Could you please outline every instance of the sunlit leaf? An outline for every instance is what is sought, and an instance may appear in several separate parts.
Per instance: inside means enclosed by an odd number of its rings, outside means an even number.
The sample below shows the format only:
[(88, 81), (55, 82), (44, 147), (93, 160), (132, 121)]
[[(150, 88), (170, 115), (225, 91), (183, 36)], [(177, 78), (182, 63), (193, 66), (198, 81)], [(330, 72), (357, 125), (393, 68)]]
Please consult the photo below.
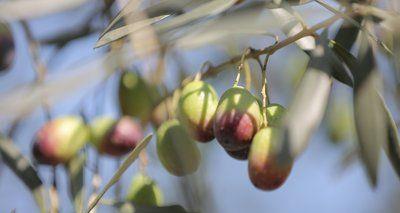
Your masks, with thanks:
[(22, 155), (16, 146), (9, 140), (0, 135), (0, 155), (2, 158), (4, 163), (13, 171), (15, 175), (19, 177), (22, 182), (30, 189), (32, 194), (34, 197), (36, 202), (39, 207), (41, 212), (46, 212), (46, 209), (44, 197), (45, 193), (45, 189), (41, 180), (38, 175), (36, 170), (31, 163), (26, 157)]
[[(173, 14), (178, 14), (182, 13), (183, 8), (191, 2), (192, 1), (184, 0), (162, 0), (145, 9), (146, 14), (151, 18), (158, 16)], [(110, 23), (105, 30), (101, 33), (100, 38), (103, 36), (114, 27), (117, 22), (121, 21), (123, 17), (130, 15), (135, 15), (134, 13), (137, 2), (132, 0), (130, 0)]]
[(105, 186), (97, 196), (90, 204), (89, 208), (87, 212), (89, 212), (95, 207), (102, 197), (108, 190), (109, 188), (119, 181), (122, 175), (128, 168), (138, 157), (140, 153), (147, 145), (150, 141), (152, 137), (152, 134), (150, 134), (141, 141), (136, 147), (127, 157), (122, 163), (111, 179)]
[(111, 42), (121, 38), (129, 34), (144, 28), (145, 27), (150, 25), (163, 19), (167, 17), (168, 16), (159, 16), (157, 17), (139, 21), (132, 24), (126, 25), (124, 26), (108, 32), (103, 35), (97, 42), (95, 46), (95, 48), (97, 48), (107, 44)]
[(71, 160), (70, 160), (66, 166), (67, 171), (69, 179), (69, 185), (71, 197), (72, 197), (75, 209), (75, 212), (82, 212), (84, 208), (84, 197), (85, 193), (84, 180), (84, 169), (86, 158), (83, 154), (82, 155), (78, 155)]
[(2, 19), (10, 21), (17, 20), (34, 18), (59, 12), (75, 8), (91, 0), (56, 0), (58, 1), (50, 0), (14, 0), (12, 1), (0, 1), (0, 19)]
[[(286, 36), (291, 36), (298, 33), (303, 30), (303, 26), (301, 22), (303, 20), (298, 20), (298, 19), (293, 13), (293, 11), (289, 10), (289, 6), (283, 7), (285, 8), (272, 9), (271, 12), (276, 18), (276, 20), (280, 22), (279, 23), (282, 29)], [(301, 49), (306, 50), (311, 50), (315, 48), (315, 41), (314, 37), (310, 36), (308, 36), (300, 39), (296, 41), (296, 43)]]

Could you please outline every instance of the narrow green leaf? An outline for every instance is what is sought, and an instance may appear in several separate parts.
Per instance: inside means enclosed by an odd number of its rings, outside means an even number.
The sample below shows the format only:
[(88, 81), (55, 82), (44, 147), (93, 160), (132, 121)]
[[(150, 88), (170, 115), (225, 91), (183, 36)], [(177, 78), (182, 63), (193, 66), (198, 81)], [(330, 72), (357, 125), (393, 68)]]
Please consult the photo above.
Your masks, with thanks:
[(385, 152), (389, 159), (391, 163), (391, 164), (399, 177), (400, 179), (400, 139), (398, 133), (398, 128), (385, 102), (383, 97), (379, 94), (380, 100), (386, 116), (386, 124), (387, 128), (388, 140), (383, 145)]
[(387, 139), (387, 128), (384, 115), (382, 115), (383, 109), (380, 98), (377, 92), (380, 86), (380, 78), (378, 73), (375, 69), (375, 62), (372, 50), (364, 35), (359, 50), (359, 60), (355, 57), (343, 46), (333, 41), (330, 42), (330, 46), (339, 58), (345, 63), (352, 73), (354, 78), (354, 112), (357, 136), (361, 154), (361, 158), (365, 166), (371, 185), (375, 188), (377, 181), (377, 176), (380, 154), (380, 149), (381, 143), (386, 143)]
[(332, 79), (327, 73), (310, 67), (306, 72), (299, 86), (298, 87), (292, 103), (285, 118), (284, 127), (285, 134), (283, 139), (288, 145), (288, 150), (290, 157), (295, 158), (304, 151), (312, 134), (320, 123), (324, 114), (331, 89)]
[(150, 134), (141, 141), (137, 146), (128, 156), (121, 165), (115, 173), (111, 179), (105, 186), (103, 189), (91, 203), (87, 212), (89, 213), (97, 204), (105, 193), (107, 192), (109, 188), (119, 181), (122, 175), (128, 168), (138, 157), (140, 153), (147, 145), (150, 141), (153, 135), (151, 134)]
[(74, 205), (75, 209), (75, 212), (82, 212), (84, 208), (84, 197), (85, 193), (84, 182), (84, 169), (86, 158), (83, 154), (79, 155), (78, 155), (71, 160), (66, 166), (67, 171), (69, 180), (70, 193), (73, 200)]
[(164, 32), (167, 31), (183, 26), (199, 19), (207, 17), (216, 15), (225, 11), (235, 4), (238, 0), (213, 0), (196, 7), (196, 8), (181, 15), (174, 17), (162, 24), (155, 26), (155, 29), (160, 32)]
[(316, 51), (311, 52), (314, 59), (310, 61), (310, 66), (321, 70), (329, 74), (342, 83), (351, 87), (353, 87), (353, 80), (352, 76), (345, 68), (339, 57), (331, 50), (331, 43), (329, 39), (328, 41), (327, 35), (327, 31), (324, 31), (321, 35), (317, 42), (318, 46)]
[(348, 67), (352, 73), (353, 77), (355, 74), (354, 70), (355, 72), (356, 67), (358, 64), (358, 59), (348, 51), (348, 50), (338, 43), (332, 40), (329, 41), (329, 46), (333, 51)]
[[(303, 30), (304, 27), (307, 27), (304, 20), (302, 18), (287, 2), (281, 2), (280, 7), (282, 8), (273, 9), (275, 10), (270, 10), (271, 14), (275, 17), (281, 27), (280, 27), (285, 35), (288, 37), (292, 36), (298, 33)], [(306, 36), (296, 41), (296, 43), (301, 49), (306, 50), (311, 50), (315, 48), (316, 42), (314, 37), (310, 36)]]
[[(178, 14), (182, 12), (183, 7), (187, 5), (191, 1), (183, 0), (162, 0), (157, 3), (145, 9), (146, 14), (151, 18), (157, 16), (164, 15), (168, 15), (178, 13)], [(100, 37), (101, 38), (115, 26), (117, 22), (119, 22), (124, 17), (128, 15), (135, 15), (134, 13), (137, 2), (137, 1), (130, 0), (117, 15), (106, 28), (101, 34)]]
[(31, 192), (34, 197), (36, 202), (40, 209), (40, 212), (46, 212), (45, 199), (44, 200), (45, 190), (43, 184), (36, 171), (36, 170), (31, 163), (26, 157), (22, 155), (16, 146), (9, 140), (0, 135), (0, 154), (4, 162), (20, 179), (31, 191)]
[(361, 157), (367, 170), (371, 185), (375, 188), (377, 181), (377, 175), (379, 160), (381, 143), (387, 140), (387, 128), (386, 130), (385, 116), (381, 113), (385, 111), (382, 108), (381, 101), (376, 91), (377, 86), (376, 85), (379, 78), (378, 73), (374, 71), (362, 83), (358, 85), (354, 92), (354, 112), (357, 135), (361, 153)]
[(145, 27), (164, 19), (164, 18), (169, 17), (165, 15), (163, 16), (159, 16), (152, 18), (139, 21), (132, 24), (127, 25), (105, 33), (96, 43), (94, 48), (98, 48), (121, 38), (131, 33), (133, 33), (144, 28)]
[[(345, 21), (339, 29), (339, 30), (334, 39), (335, 41), (336, 42), (342, 46), (347, 50), (350, 50), (354, 44), (357, 38), (359, 31), (359, 29), (355, 26)], [(363, 20), (362, 16), (355, 16), (353, 19), (359, 23)]]
[[(303, 77), (297, 89), (293, 100), (285, 117), (283, 128), (284, 134), (282, 139), (285, 143), (286, 149), (284, 154), (289, 154), (289, 157), (294, 158), (303, 152), (308, 145), (308, 142), (312, 134), (320, 123), (325, 112), (332, 84), (332, 79), (330, 74), (329, 65), (331, 61), (332, 54), (330, 54), (326, 39), (327, 34), (325, 31), (317, 41), (317, 46), (311, 53), (311, 57), (308, 68)], [(285, 157), (283, 154), (281, 158)]]
[[(355, 42), (357, 38), (357, 36), (359, 32), (359, 28), (356, 26), (352, 24), (347, 21), (344, 21), (344, 22), (339, 29), (334, 39), (334, 41), (330, 42), (330, 47), (333, 43), (334, 44), (336, 45), (333, 47), (339, 46), (342, 50), (344, 53), (349, 51), (351, 49)], [(353, 20), (357, 23), (360, 24), (363, 19), (363, 17), (359, 15), (354, 17), (353, 16)], [(331, 65), (332, 72), (332, 76), (339, 75), (338, 71), (335, 67), (334, 65)], [(346, 59), (346, 56), (345, 58), (341, 58), (342, 60)], [(333, 49), (334, 51), (337, 49)]]

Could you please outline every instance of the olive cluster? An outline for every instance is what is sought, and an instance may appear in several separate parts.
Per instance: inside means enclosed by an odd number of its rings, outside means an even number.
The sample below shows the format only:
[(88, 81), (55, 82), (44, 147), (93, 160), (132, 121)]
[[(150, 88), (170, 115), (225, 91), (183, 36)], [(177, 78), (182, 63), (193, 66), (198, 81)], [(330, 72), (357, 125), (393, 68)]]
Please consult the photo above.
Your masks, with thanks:
[(220, 99), (212, 86), (204, 81), (194, 80), (183, 87), (177, 106), (177, 119), (168, 120), (161, 125), (157, 132), (158, 141), (157, 146), (158, 155), (162, 164), (172, 174), (179, 176), (190, 174), (197, 170), (201, 157), (195, 141), (202, 143), (210, 142), (215, 138), (228, 154), (235, 159), (242, 160), (249, 159), (248, 168), (250, 179), (256, 187), (265, 190), (275, 189), (282, 185), (290, 173), (293, 162), (280, 159), (280, 153), (283, 148), (278, 139), (280, 122), (285, 113), (285, 108), (278, 104), (271, 104), (267, 106), (264, 114), (259, 100), (246, 89), (237, 85), (225, 91)]

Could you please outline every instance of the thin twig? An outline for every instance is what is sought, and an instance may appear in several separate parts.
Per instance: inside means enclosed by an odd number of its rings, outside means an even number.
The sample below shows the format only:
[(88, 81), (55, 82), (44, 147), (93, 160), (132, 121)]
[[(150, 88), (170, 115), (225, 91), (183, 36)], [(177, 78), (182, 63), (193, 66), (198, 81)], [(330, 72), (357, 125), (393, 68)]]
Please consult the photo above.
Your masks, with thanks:
[(270, 54), (267, 54), (263, 66), (261, 67), (262, 71), (262, 88), (261, 93), (263, 98), (262, 99), (262, 110), (264, 122), (263, 126), (268, 126), (267, 113), (267, 106), (268, 106), (270, 102), (269, 99), (268, 90), (267, 71), (267, 66)]
[(251, 48), (247, 48), (244, 52), (241, 57), (240, 63), (237, 68), (237, 74), (235, 80), (233, 84), (233, 86), (238, 86), (238, 82), (239, 83), (242, 71), (243, 70), (244, 62), (247, 58), (249, 54), (250, 54), (252, 50)]

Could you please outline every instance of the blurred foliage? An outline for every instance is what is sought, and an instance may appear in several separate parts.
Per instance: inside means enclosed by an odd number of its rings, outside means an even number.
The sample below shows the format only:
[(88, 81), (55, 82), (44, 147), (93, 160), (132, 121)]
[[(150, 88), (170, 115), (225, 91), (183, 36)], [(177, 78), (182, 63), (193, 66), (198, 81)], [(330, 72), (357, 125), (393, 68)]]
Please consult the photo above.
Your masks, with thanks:
[[(171, 126), (175, 128), (169, 133), (168, 120), (174, 119), (181, 88), (201, 75), (202, 80), (214, 77), (222, 83), (221, 72), (237, 66), (236, 83), (240, 83), (241, 69), (244, 73), (246, 88), (260, 90), (255, 92), (262, 94), (262, 101), (254, 104), (265, 106), (269, 99), (270, 74), (268, 64), (269, 56), (292, 44), (308, 57), (294, 58), (291, 62), (284, 58), (273, 58), (269, 59), (284, 61), (289, 82), (296, 85), (287, 112), (279, 126), (275, 143), (280, 144), (279, 159), (294, 160), (307, 148), (309, 140), (327, 113), (328, 135), (332, 141), (356, 141), (361, 159), (373, 187), (377, 186), (381, 147), (385, 150), (395, 171), (400, 177), (400, 153), (397, 118), (391, 114), (392, 109), (385, 103), (389, 101), (399, 102), (398, 88), (400, 88), (400, 8), (389, 8), (379, 1), (330, 1), (288, 0), (284, 1), (266, 0), (163, 0), (150, 2), (137, 0), (129, 0), (124, 6), (120, 1), (106, 0), (19, 0), (0, 2), (0, 72), (13, 70), (16, 37), (14, 29), (8, 25), (20, 25), (25, 33), (35, 77), (33, 82), (25, 83), (0, 92), (0, 117), (2, 128), (0, 151), (3, 161), (31, 191), (41, 211), (45, 212), (49, 209), (45, 194), (46, 187), (38, 174), (38, 168), (19, 151), (20, 147), (12, 142), (16, 126), (39, 108), (43, 108), (48, 122), (52, 123), (51, 109), (69, 95), (88, 90), (97, 97), (103, 93), (106, 83), (111, 76), (120, 76), (118, 88), (119, 104), (121, 115), (129, 115), (141, 120), (142, 127), (159, 127), (157, 144), (160, 160), (169, 172), (179, 176), (194, 172), (198, 167), (200, 156), (197, 146), (177, 120)], [(85, 166), (87, 159), (86, 152), (61, 153), (69, 155), (64, 163), (69, 177), (70, 193), (77, 213), (94, 208), (111, 186), (117, 183), (128, 167), (140, 156), (142, 173), (146, 165), (146, 151), (141, 152), (151, 140), (151, 135), (144, 138), (127, 157), (99, 194), (88, 205), (86, 201)], [(100, 48), (98, 56), (73, 65), (66, 70), (47, 70), (50, 66), (43, 58), (41, 50), (45, 47), (55, 47), (55, 53), (50, 59), (56, 58), (59, 52), (79, 39), (86, 38), (95, 35), (100, 39), (92, 47)], [(54, 15), (74, 11), (90, 6), (84, 19), (71, 29), (41, 37), (35, 35), (30, 28), (38, 17), (52, 19)], [(208, 66), (196, 67), (197, 75), (184, 69), (184, 53), (209, 48), (214, 51), (219, 47), (230, 50), (229, 56), (224, 58), (206, 54), (208, 63), (203, 63)], [(122, 212), (186, 212), (181, 206), (148, 206), (136, 205), (136, 197), (132, 203), (124, 203), (118, 200), (112, 204)], [(340, 82), (350, 88), (353, 94), (352, 103), (344, 103), (337, 99), (329, 102), (332, 85)], [(53, 145), (44, 148), (41, 152), (57, 151), (54, 144), (63, 140), (46, 133), (42, 140)], [(94, 127), (90, 140), (93, 144), (102, 140), (105, 134), (101, 127)], [(93, 118), (82, 113), (89, 107), (85, 104), (87, 93), (78, 107), (86, 123)], [(74, 148), (75, 140), (63, 142), (62, 149)], [(195, 95), (185, 107), (197, 107)], [(58, 203), (53, 200), (57, 197), (53, 190), (50, 194), (52, 208)], [(67, 137), (68, 128), (61, 128), (59, 135)], [(252, 39), (261, 39), (257, 46), (243, 49), (252, 45)], [(180, 68), (175, 73), (169, 68), (172, 63)], [(391, 65), (385, 69), (380, 63), (383, 59)], [(243, 104), (234, 109), (249, 110)], [(250, 60), (257, 62), (256, 68), (250, 66)], [(94, 114), (102, 114), (101, 109)], [(97, 102), (92, 105), (105, 105)], [(55, 180), (52, 187), (56, 188)]]

